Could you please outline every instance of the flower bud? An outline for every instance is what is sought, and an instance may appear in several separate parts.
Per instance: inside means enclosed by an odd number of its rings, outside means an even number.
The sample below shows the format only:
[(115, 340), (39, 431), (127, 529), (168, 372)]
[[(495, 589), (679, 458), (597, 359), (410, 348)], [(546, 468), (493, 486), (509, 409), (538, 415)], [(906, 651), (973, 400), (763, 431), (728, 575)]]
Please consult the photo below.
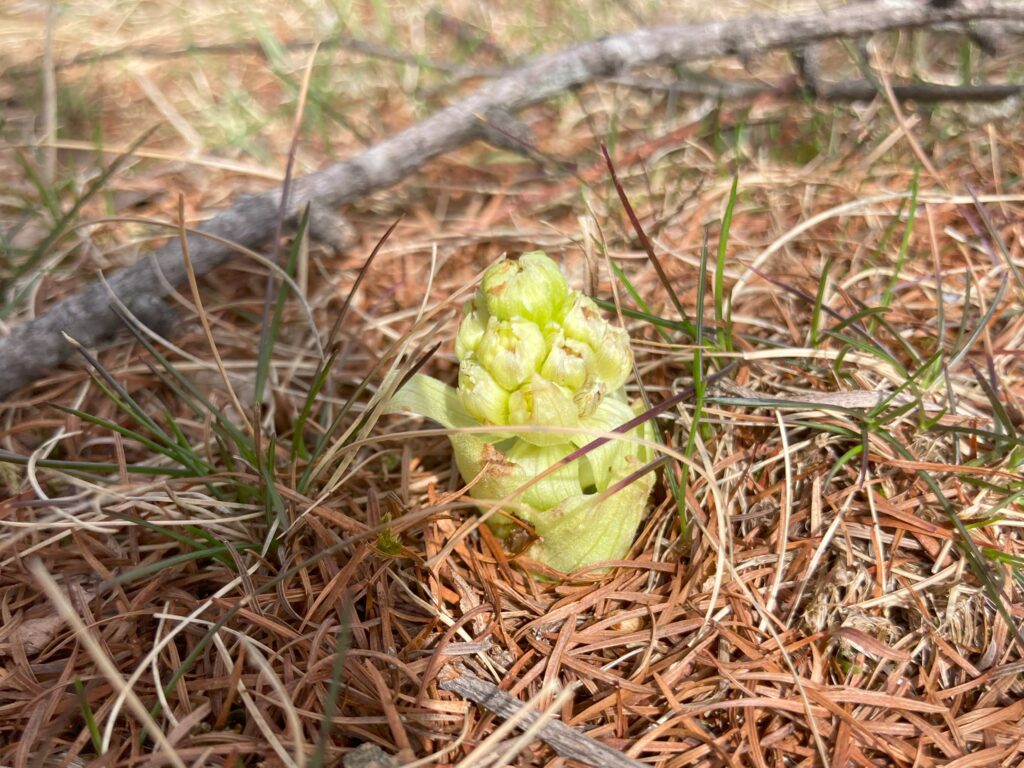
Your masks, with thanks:
[(592, 299), (581, 293), (575, 291), (570, 300), (566, 305), (561, 324), (567, 337), (581, 341), (596, 349), (601, 343), (608, 325), (599, 308)]
[(486, 330), (488, 322), (488, 316), (486, 308), (480, 298), (475, 298), (466, 304), (463, 311), (463, 317), (458, 330), (455, 342), (455, 350), (457, 358), (461, 361), (465, 360), (476, 348)]
[(506, 390), (512, 391), (530, 380), (546, 356), (546, 347), (543, 334), (534, 323), (523, 319), (499, 320), (492, 315), (485, 332), (476, 346), (475, 358), (484, 366), (498, 384)]
[(573, 399), (581, 418), (585, 418), (591, 416), (603, 400), (607, 392), (606, 388), (599, 378), (595, 376), (590, 376), (584, 386), (575, 392)]
[(509, 393), (498, 384), (486, 369), (471, 358), (462, 362), (460, 366), (458, 391), (462, 404), (472, 417), (483, 424), (504, 425), (508, 420)]
[(567, 339), (563, 331), (559, 328), (549, 340), (550, 350), (541, 368), (541, 374), (550, 381), (573, 390), (577, 390), (583, 387), (587, 380), (592, 363), (593, 353), (588, 344), (572, 339)]
[[(611, 432), (635, 416), (622, 387), (632, 372), (633, 359), (626, 331), (608, 322), (593, 300), (569, 288), (557, 265), (541, 252), (532, 252), (494, 265), (485, 272), (480, 289), (464, 310), (454, 346), (460, 365), (458, 389), (421, 375), (413, 376), (390, 401), (388, 411), (410, 410), (429, 416), (448, 428), (459, 472), (482, 507), (490, 509), (493, 502), (509, 499), (501, 514), (513, 514), (532, 526), (538, 538), (530, 547), (529, 556), (558, 571), (569, 572), (593, 562), (627, 556), (655, 479), (651, 473), (633, 477), (652, 457), (651, 449), (636, 442), (654, 439), (650, 423), (616, 436), (573, 462), (558, 467), (561, 460), (602, 433)], [(504, 536), (512, 529), (508, 519), (495, 514), (496, 529)], [(464, 428), (487, 424), (485, 431)], [(550, 468), (552, 474), (536, 479)]]
[(594, 347), (594, 359), (593, 370), (607, 391), (616, 391), (624, 385), (633, 370), (633, 360), (629, 337), (624, 329), (607, 323), (605, 332), (599, 344)]
[(522, 254), (517, 260), (504, 260), (488, 269), (483, 277), (481, 288), (489, 313), (503, 320), (519, 317), (530, 319), (542, 327), (559, 312), (569, 292), (568, 285), (557, 264), (542, 252), (537, 251)]
[[(576, 406), (567, 391), (539, 375), (534, 375), (530, 382), (510, 394), (508, 424), (515, 425), (545, 427), (579, 427), (579, 418)], [(548, 432), (539, 429), (517, 433), (518, 437), (531, 444), (543, 446), (569, 442), (573, 435), (564, 431)]]

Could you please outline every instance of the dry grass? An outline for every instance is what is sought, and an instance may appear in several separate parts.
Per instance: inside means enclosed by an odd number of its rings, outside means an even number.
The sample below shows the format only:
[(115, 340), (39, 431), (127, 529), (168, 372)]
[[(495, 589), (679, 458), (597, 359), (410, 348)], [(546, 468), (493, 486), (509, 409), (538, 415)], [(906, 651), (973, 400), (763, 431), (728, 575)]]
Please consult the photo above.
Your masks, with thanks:
[[(83, 367), (66, 367), (0, 406), (0, 449), (31, 463), (0, 463), (0, 655), (0, 765), (333, 765), (363, 741), (429, 765), (484, 765), (505, 748), (473, 752), (501, 722), (437, 687), (460, 664), (574, 726), (637, 759), (657, 766), (1016, 766), (1024, 746), (1021, 653), (944, 508), (966, 523), (1013, 617), (1020, 620), (1022, 364), (1022, 153), (1015, 139), (1020, 114), (1001, 117), (964, 104), (894, 115), (885, 102), (842, 108), (765, 98), (750, 104), (697, 104), (605, 83), (529, 112), (543, 155), (531, 160), (478, 145), (439, 160), (407, 183), (347, 211), (362, 239), (346, 256), (313, 242), (296, 250), (295, 278), (324, 341), (376, 241), (401, 212), (404, 217), (351, 298), (323, 392), (308, 396), (321, 366), (302, 301), (286, 301), (262, 403), (253, 406), (266, 271), (245, 257), (200, 281), (201, 306), (183, 289), (165, 338), (149, 339), (169, 368), (129, 334), (97, 352), (101, 366), (156, 424), (142, 427)], [(733, 382), (661, 420), (672, 453), (689, 457), (684, 520), (663, 481), (629, 561), (564, 580), (538, 581), (476, 521), (442, 434), (408, 418), (378, 417), (372, 406), (384, 373), (441, 340), (428, 371), (452, 379), (455, 297), (497, 256), (537, 245), (563, 258), (576, 283), (636, 308), (624, 284), (612, 280), (603, 254), (620, 266), (656, 318), (679, 319), (630, 226), (600, 158), (599, 141), (609, 141), (618, 172), (682, 303), (693, 316), (706, 277), (704, 366), (740, 361)], [(131, 49), (312, 39), (336, 10), (199, 6), (178, 18), (158, 7), (69, 7), (55, 31), (55, 60), (116, 49), (124, 56), (58, 70), (59, 141), (39, 148), (41, 97), (17, 67), (39, 67), (42, 11), (27, 1), (9, 12), (0, 63), (9, 68), (1, 165), (9, 181), (0, 206), (8, 246), (0, 277), (22, 297), (0, 320), (4, 334), (95, 274), (128, 263), (168, 233), (147, 221), (175, 221), (181, 193), (188, 223), (281, 175), (307, 50), (139, 58)], [(313, 74), (297, 169), (308, 170), (425, 115), (456, 90), (449, 73), (326, 47)], [(624, 5), (540, 18), (510, 4), (486, 16), (451, 8), (490, 32), (474, 52), (418, 10), (364, 4), (347, 15), (350, 32), (445, 65), (487, 67), (568, 42), (584, 16), (591, 34), (634, 24)], [(696, 346), (682, 332), (628, 319), (646, 395), (655, 403), (691, 383)], [(82, 146), (125, 147), (155, 122), (160, 126), (135, 159), (86, 204), (77, 227), (22, 276), (15, 269), (52, 227), (48, 193), (66, 209), (109, 158)], [(880, 50), (887, 75), (956, 78), (954, 38), (892, 37)], [(724, 277), (731, 299), (733, 349), (720, 340), (712, 278), (699, 272), (705, 226), (714, 250), (734, 171), (740, 178)], [(849, 399), (854, 390), (904, 391), (911, 406), (874, 412)], [(566, 764), (536, 740), (509, 758), (521, 766)], [(905, 127), (938, 171), (921, 171), (913, 222), (908, 215), (917, 159)], [(750, 63), (757, 77), (780, 77), (790, 70), (781, 56)], [(58, 177), (33, 185), (25, 168), (39, 169), (56, 146)], [(1014, 65), (1012, 51), (981, 64), (996, 79)], [(742, 66), (723, 63), (715, 74), (746, 78)], [(828, 59), (852, 72), (839, 46)], [(173, 439), (153, 449), (158, 428)]]

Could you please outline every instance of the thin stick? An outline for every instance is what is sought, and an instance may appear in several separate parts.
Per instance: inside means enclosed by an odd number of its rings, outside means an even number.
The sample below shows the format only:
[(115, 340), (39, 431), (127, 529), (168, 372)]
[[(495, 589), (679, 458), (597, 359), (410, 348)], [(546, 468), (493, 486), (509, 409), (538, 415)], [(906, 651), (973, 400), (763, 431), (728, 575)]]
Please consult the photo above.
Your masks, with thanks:
[[(559, 721), (552, 721), (540, 726), (537, 736), (551, 746), (560, 757), (575, 760), (596, 768), (650, 768), (646, 764), (628, 757), (619, 751), (605, 745)], [(542, 717), (539, 713), (526, 709), (524, 704), (490, 683), (464, 670), (458, 677), (440, 682), (439, 687), (444, 690), (455, 693), (483, 707), (502, 718), (517, 718), (519, 727), (524, 730), (534, 725)]]

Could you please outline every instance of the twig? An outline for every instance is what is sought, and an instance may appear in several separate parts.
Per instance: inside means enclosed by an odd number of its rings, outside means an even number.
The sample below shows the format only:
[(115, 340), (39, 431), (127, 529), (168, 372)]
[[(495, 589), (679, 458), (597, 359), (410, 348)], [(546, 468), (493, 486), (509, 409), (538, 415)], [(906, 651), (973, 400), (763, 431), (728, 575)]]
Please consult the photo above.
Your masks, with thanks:
[(432, 8), (427, 15), (427, 20), (435, 26), (443, 34), (454, 39), (460, 46), (470, 49), (475, 53), (483, 53), (504, 64), (509, 63), (509, 58), (506, 54), (491, 38), (487, 31), (469, 23), (455, 16), (445, 13), (437, 8)]
[[(162, 60), (198, 56), (266, 55), (266, 47), (257, 41), (206, 45), (191, 44), (176, 48), (156, 47), (126, 47), (105, 51), (91, 51), (82, 53), (63, 61), (54, 63), (54, 70), (59, 72), (80, 66), (97, 64), (124, 59), (141, 59)], [(309, 50), (318, 44), (321, 49), (340, 49), (365, 56), (447, 73), (458, 78), (481, 77), (491, 77), (502, 74), (504, 70), (497, 68), (478, 68), (450, 65), (395, 50), (368, 40), (347, 36), (337, 36), (320, 42), (307, 40), (294, 40), (283, 44), (284, 50), (297, 51)], [(11, 67), (1, 72), (5, 78), (18, 79), (39, 76), (39, 67), (35, 63)]]
[[(828, 102), (847, 102), (870, 101), (879, 96), (878, 87), (864, 79), (830, 82), (818, 82), (811, 86), (800, 86), (789, 80), (773, 83), (748, 82), (713, 79), (663, 81), (655, 78), (635, 77), (619, 77), (611, 80), (613, 83), (640, 90), (664, 92), (677, 95), (718, 98), (726, 100), (752, 99), (760, 96), (771, 95), (781, 98), (810, 98)], [(916, 101), (922, 103), (953, 102), (959, 103), (976, 102), (997, 102), (1024, 94), (1024, 84), (982, 83), (957, 86), (931, 83), (892, 84), (893, 95), (900, 101)]]
[[(539, 728), (537, 735), (562, 757), (575, 760), (597, 768), (649, 768), (646, 764), (628, 757), (619, 751), (605, 745), (559, 721), (550, 721)], [(523, 704), (492, 684), (463, 670), (458, 677), (440, 682), (439, 688), (457, 694), (483, 707), (504, 719), (515, 717), (519, 719), (518, 726), (525, 731), (540, 719), (540, 715), (532, 711), (523, 711)]]
[[(1024, 94), (1024, 85), (983, 83), (958, 86), (929, 83), (892, 84), (892, 91), (897, 101), (916, 101), (922, 103), (955, 102), (996, 102)], [(852, 80), (830, 83), (821, 83), (813, 95), (817, 98), (829, 101), (870, 101), (879, 95), (876, 87), (867, 80)]]
[[(641, 30), (588, 42), (566, 51), (542, 57), (485, 85), (467, 97), (356, 156), (296, 180), (286, 208), (291, 217), (311, 202), (335, 208), (397, 183), (434, 158), (481, 137), (486, 117), (499, 109), (514, 112), (588, 82), (617, 76), (638, 67), (673, 64), (723, 56), (742, 56), (839, 37), (853, 37), (891, 29), (981, 19), (1024, 20), (1024, 5), (1017, 0), (960, 0), (943, 9), (915, 0), (887, 3), (863, 2), (843, 7), (842, 13), (747, 19)], [(0, 341), (0, 398), (34, 380), (66, 358), (71, 352), (61, 333), (70, 329), (84, 346), (92, 346), (114, 333), (120, 325), (106, 285), (96, 280)], [(199, 233), (188, 236), (195, 274), (204, 274), (228, 260), (234, 252), (224, 241), (253, 247), (271, 237), (281, 196), (279, 189), (246, 198), (204, 224)], [(115, 274), (107, 282), (128, 307), (166, 295), (165, 285), (179, 285), (186, 277), (180, 245), (171, 241), (154, 254)]]

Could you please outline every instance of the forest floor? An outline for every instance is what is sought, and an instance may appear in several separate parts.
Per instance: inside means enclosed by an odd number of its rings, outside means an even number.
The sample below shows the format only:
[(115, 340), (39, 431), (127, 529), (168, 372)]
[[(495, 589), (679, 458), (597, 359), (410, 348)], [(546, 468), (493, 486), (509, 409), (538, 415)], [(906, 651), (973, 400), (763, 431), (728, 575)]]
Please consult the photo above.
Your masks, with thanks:
[[(1020, 101), (891, 102), (884, 83), (1021, 82), (1021, 40), (1006, 39), (988, 53), (953, 30), (879, 35), (864, 53), (880, 93), (860, 103), (804, 98), (788, 53), (651, 72), (587, 86), (522, 113), (536, 140), (528, 155), (479, 143), (443, 156), (400, 184), (348, 207), (344, 249), (289, 232), (277, 253), (294, 289), (269, 291), (265, 266), (246, 254), (171, 295), (170, 313), (152, 333), (125, 333), (0, 402), (0, 765), (335, 765), (367, 741), (407, 764), (477, 766), (507, 764), (568, 765), (543, 740), (495, 731), (504, 721), (438, 685), (467, 671), (634, 759), (653, 766), (1015, 766), (1024, 758), (1023, 654), (1012, 622), (1022, 619), (1024, 407), (1024, 154), (1020, 142)], [(552, 4), (452, 4), (442, 15), (425, 3), (136, 4), (110, 0), (58, 7), (48, 59), (46, 3), (17, 2), (0, 11), (0, 335), (94, 279), (122, 267), (241, 196), (280, 184), (294, 135), (296, 175), (358, 152), (529, 57), (612, 32), (694, 18), (693, 2)], [(696, 383), (696, 395), (657, 420), (670, 451), (631, 556), (612, 567), (543, 580), (478, 521), (442, 430), (414, 417), (380, 415), (380, 384), (441, 342), (422, 370), (453, 382), (458, 312), (483, 269), (502, 256), (538, 248), (559, 259), (573, 284), (608, 302), (631, 335), (638, 369), (627, 390), (654, 404)], [(863, 79), (858, 44), (835, 42), (814, 52), (828, 81)], [(611, 181), (603, 144), (659, 263), (651, 259)], [(707, 96), (721, 82), (778, 88)], [(702, 13), (749, 11), (750, 3), (726, 3)], [(295, 120), (307, 68), (310, 75), (298, 133)], [(703, 386), (729, 364), (726, 386)], [(104, 169), (144, 137), (111, 175)]]

